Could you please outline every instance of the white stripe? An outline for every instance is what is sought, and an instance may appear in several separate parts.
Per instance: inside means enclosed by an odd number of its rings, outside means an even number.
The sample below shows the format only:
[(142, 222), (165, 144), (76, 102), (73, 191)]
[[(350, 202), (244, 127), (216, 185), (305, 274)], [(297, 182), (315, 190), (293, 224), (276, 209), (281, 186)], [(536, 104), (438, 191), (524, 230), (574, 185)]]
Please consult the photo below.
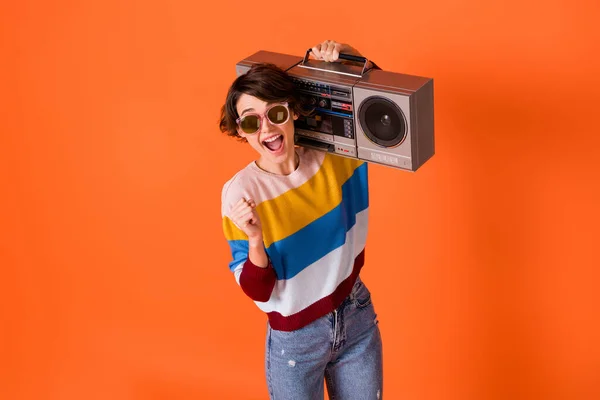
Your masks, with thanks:
[(244, 261), (237, 266), (235, 267), (233, 271), (235, 279), (238, 285), (240, 285), (240, 277), (244, 263)]
[(304, 309), (319, 300), (333, 293), (340, 283), (352, 273), (355, 258), (364, 250), (367, 236), (368, 208), (356, 214), (356, 224), (347, 232), (345, 244), (332, 251), (303, 270), (291, 279), (285, 280), (278, 280), (268, 302), (255, 302), (260, 309), (265, 312), (276, 311), (286, 317)]

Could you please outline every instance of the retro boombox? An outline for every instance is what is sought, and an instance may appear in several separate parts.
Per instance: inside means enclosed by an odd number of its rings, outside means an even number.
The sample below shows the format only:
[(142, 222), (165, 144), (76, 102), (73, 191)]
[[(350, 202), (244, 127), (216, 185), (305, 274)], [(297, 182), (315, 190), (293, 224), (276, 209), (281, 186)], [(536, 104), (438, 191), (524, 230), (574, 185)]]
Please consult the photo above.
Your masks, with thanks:
[(247, 72), (254, 63), (271, 63), (286, 71), (293, 78), (299, 92), (314, 111), (308, 116), (300, 116), (295, 122), (295, 141), (297, 145), (312, 148), (366, 161), (411, 171), (415, 171), (434, 154), (433, 79), (367, 68), (368, 60), (363, 57), (340, 54), (341, 58), (355, 63), (327, 62), (309, 59), (310, 48), (304, 58), (279, 53), (260, 51), (235, 64), (237, 76)]

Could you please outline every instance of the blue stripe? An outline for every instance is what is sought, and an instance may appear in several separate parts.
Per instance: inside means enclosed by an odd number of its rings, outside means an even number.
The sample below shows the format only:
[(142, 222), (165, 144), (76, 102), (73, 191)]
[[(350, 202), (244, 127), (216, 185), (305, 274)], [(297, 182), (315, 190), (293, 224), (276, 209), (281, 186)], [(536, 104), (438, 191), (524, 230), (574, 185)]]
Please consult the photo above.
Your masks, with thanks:
[(247, 240), (229, 240), (228, 243), (230, 247), (231, 252), (233, 259), (229, 264), (229, 269), (233, 272), (236, 267), (247, 259), (249, 249), (249, 245)]
[[(339, 205), (329, 212), (288, 237), (274, 243), (266, 250), (276, 272), (278, 279), (290, 279), (296, 275), (308, 266), (344, 244), (347, 232), (356, 224), (356, 214), (368, 208), (369, 204), (368, 191), (368, 165), (364, 162), (342, 186), (342, 200)], [(240, 263), (246, 260), (248, 252), (248, 242), (244, 240), (230, 240), (229, 243), (233, 257), (229, 265), (231, 272)]]
[(276, 271), (278, 279), (291, 279), (305, 268), (345, 243), (347, 232), (356, 224), (356, 214), (368, 208), (369, 202), (368, 197), (367, 164), (363, 163), (342, 186), (342, 201), (337, 207), (290, 236), (272, 244), (266, 251), (269, 256)]

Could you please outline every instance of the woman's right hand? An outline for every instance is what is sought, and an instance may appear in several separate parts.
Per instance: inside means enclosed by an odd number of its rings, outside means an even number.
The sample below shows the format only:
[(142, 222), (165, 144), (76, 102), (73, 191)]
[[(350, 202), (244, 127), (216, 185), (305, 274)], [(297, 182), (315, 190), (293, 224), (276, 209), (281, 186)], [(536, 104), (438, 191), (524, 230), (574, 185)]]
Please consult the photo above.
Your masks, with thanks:
[(254, 242), (255, 243), (259, 241), (262, 243), (262, 226), (257, 212), (256, 211), (256, 203), (251, 199), (245, 200), (247, 199), (242, 198), (232, 208), (230, 215), (232, 222), (248, 236), (249, 242)]
[(312, 53), (314, 57), (318, 60), (322, 60), (328, 62), (332, 62), (339, 61), (339, 54), (344, 53), (357, 56), (361, 56), (360, 52), (351, 46), (347, 44), (337, 42), (333, 40), (326, 40), (312, 47)]

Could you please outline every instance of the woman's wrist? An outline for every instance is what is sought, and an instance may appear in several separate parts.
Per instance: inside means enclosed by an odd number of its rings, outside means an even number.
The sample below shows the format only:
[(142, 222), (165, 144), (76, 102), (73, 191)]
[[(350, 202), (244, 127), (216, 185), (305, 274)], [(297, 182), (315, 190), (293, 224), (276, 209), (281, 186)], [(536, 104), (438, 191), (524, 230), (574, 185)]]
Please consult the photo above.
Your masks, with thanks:
[(265, 247), (261, 236), (257, 238), (249, 238), (249, 247), (256, 249)]
[(264, 247), (264, 244), (261, 237), (259, 242), (255, 241), (249, 242), (249, 249), (248, 256), (251, 262), (258, 267), (263, 268), (267, 268), (269, 264), (269, 260)]

